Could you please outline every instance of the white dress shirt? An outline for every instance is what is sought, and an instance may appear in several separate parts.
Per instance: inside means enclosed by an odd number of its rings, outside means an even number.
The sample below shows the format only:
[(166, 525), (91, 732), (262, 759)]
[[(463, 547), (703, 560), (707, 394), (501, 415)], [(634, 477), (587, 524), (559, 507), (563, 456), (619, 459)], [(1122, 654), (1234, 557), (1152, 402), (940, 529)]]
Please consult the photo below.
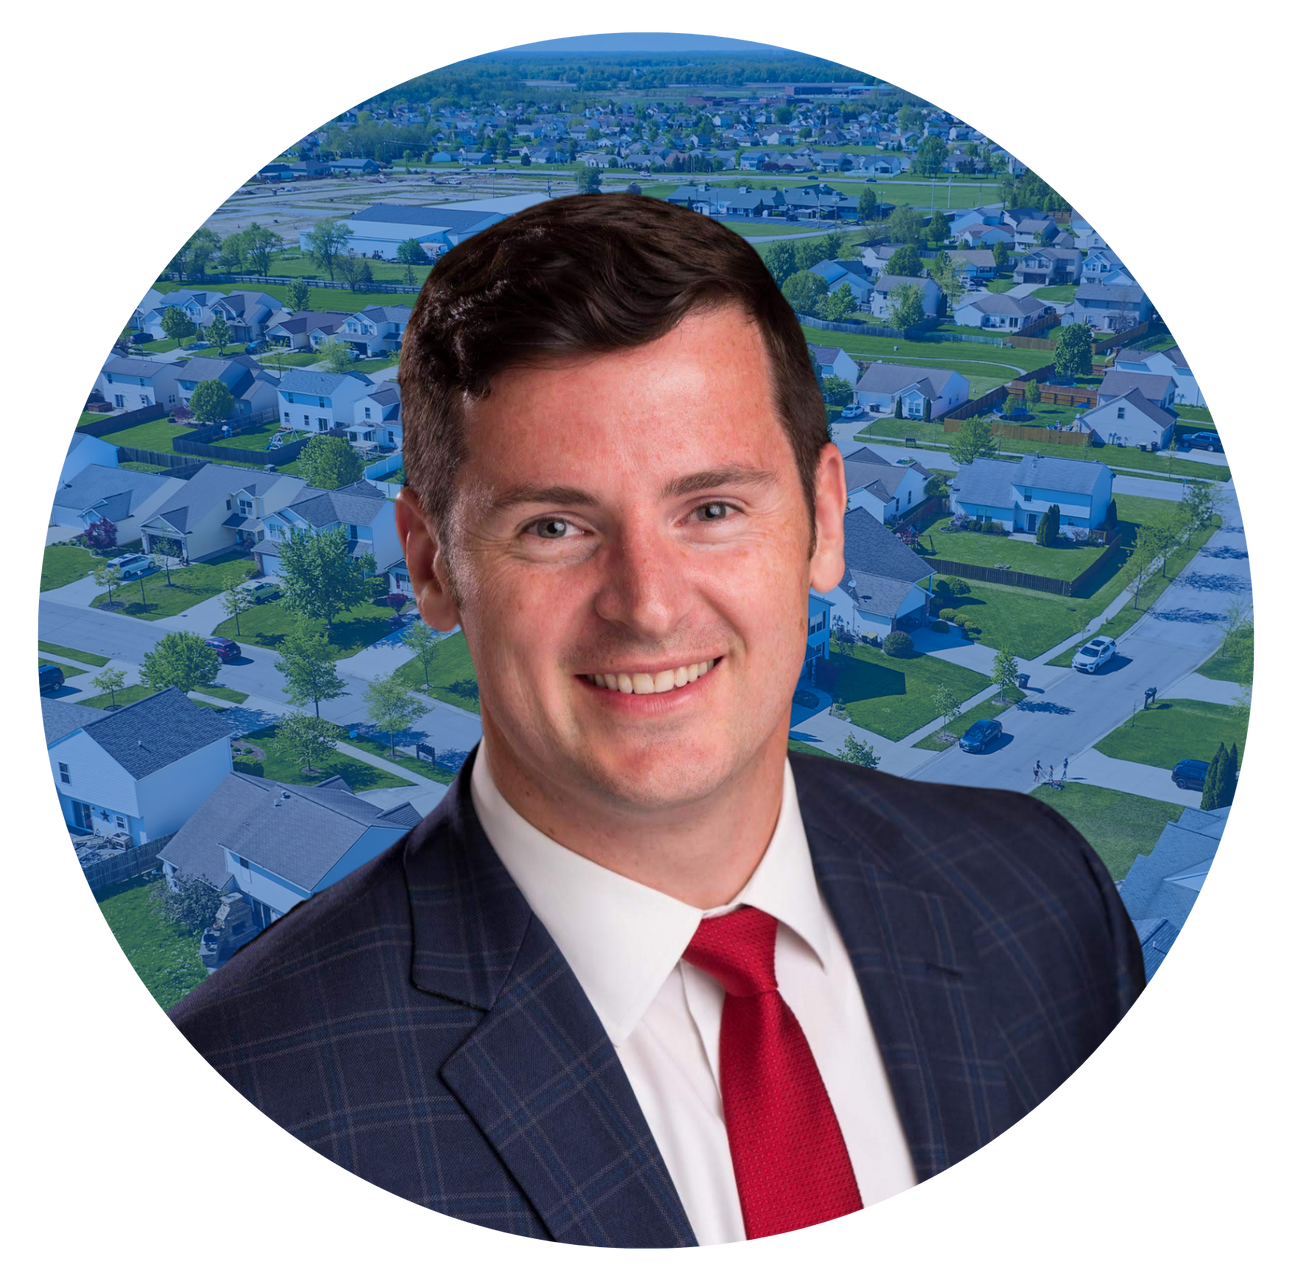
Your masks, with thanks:
[(765, 854), (743, 889), (727, 904), (704, 911), (594, 863), (550, 839), (518, 814), (502, 796), (489, 772), (483, 741), (470, 778), (472, 798), (484, 831), (513, 879), (568, 961), (614, 1046), (701, 1246), (746, 1239), (719, 1091), (719, 1035), (725, 991), (715, 979), (681, 958), (701, 920), (748, 903), (778, 918), (775, 965), (780, 991), (801, 1025), (835, 1111), (865, 1206), (914, 1186), (916, 1176), (874, 1035), (845, 945), (817, 887), (788, 760), (779, 819)]

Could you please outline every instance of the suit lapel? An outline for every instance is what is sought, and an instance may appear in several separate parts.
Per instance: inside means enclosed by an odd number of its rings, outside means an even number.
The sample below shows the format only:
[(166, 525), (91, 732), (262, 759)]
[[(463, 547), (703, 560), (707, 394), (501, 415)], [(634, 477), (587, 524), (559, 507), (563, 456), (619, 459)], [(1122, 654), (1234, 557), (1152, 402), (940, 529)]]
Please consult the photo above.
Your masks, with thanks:
[(790, 753), (802, 816), (819, 885), (848, 951), (880, 1050), (919, 1181), (929, 1178), (994, 1138), (994, 1120), (1005, 1085), (1001, 1041), (985, 993), (978, 984), (979, 970), (970, 924), (957, 903), (906, 884), (899, 871), (921, 865), (899, 813), (883, 803), (881, 789), (897, 780), (863, 771), (816, 768)]
[(441, 1068), (440, 1077), (480, 1128), (555, 1240), (586, 1245), (644, 1247), (695, 1245), (697, 1241), (617, 1054), (572, 970), (488, 843), (471, 804), (469, 782), (474, 751), (406, 859), (414, 936), (413, 981), (419, 988), (482, 1010), (483, 1017)]

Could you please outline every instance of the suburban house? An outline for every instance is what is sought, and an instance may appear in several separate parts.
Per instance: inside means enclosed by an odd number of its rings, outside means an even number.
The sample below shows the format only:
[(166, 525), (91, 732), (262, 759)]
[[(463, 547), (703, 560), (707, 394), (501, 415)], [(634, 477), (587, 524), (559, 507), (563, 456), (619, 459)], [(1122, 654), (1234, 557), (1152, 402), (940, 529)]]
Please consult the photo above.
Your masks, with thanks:
[(1015, 239), (1015, 232), (1013, 228), (1004, 224), (991, 225), (980, 223), (973, 223), (954, 233), (954, 238), (962, 245), (969, 248), (989, 248), (999, 242), (1004, 242), (1007, 247), (1012, 247)]
[(1056, 312), (1054, 306), (1030, 295), (1022, 297), (1007, 293), (982, 292), (962, 299), (952, 313), (955, 324), (981, 328), (1017, 330), (1028, 326), (1047, 314)]
[[(427, 207), (377, 204), (344, 219), (352, 234), (346, 245), (348, 251), (371, 258), (396, 260), (399, 244), (414, 239), (432, 256), (485, 228), (503, 220), (510, 213), (549, 197), (540, 193), (489, 201), (468, 201)], [(307, 238), (312, 228), (300, 233), (300, 248), (308, 250)]]
[(286, 346), (294, 351), (307, 351), (319, 345), (324, 339), (335, 336), (337, 331), (349, 319), (348, 313), (301, 311), (274, 320), (266, 329), (265, 336), (270, 343)]
[(883, 415), (896, 412), (899, 405), (903, 417), (919, 419), (928, 418), (934, 418), (969, 399), (969, 382), (963, 375), (953, 370), (927, 368), (876, 361), (867, 368), (856, 385), (856, 402), (872, 413)]
[(861, 447), (843, 458), (848, 497), (848, 511), (860, 506), (881, 522), (893, 520), (925, 500), (925, 485), (931, 473), (918, 463), (892, 464), (868, 447)]
[(1038, 247), (1049, 242), (1057, 232), (1057, 226), (1051, 218), (1021, 218), (1015, 223), (1014, 230), (1015, 248), (1021, 251)]
[(837, 347), (827, 347), (809, 343), (808, 348), (813, 361), (823, 379), (833, 376), (841, 378), (848, 382), (850, 386), (855, 386), (860, 372), (858, 365), (848, 353)]
[(343, 176), (352, 176), (360, 174), (375, 174), (379, 172), (380, 166), (375, 160), (368, 158), (346, 158), (328, 161), (327, 165), (330, 173)]
[(335, 332), (335, 337), (347, 343), (362, 357), (380, 356), (399, 349), (412, 309), (406, 306), (378, 306), (374, 305), (350, 316)]
[(1080, 275), (1082, 263), (1082, 253), (1076, 249), (1048, 246), (1030, 250), (1016, 267), (1013, 277), (1016, 284), (1036, 284), (1049, 285), (1074, 283)]
[(1087, 284), (1095, 284), (1104, 282), (1117, 273), (1124, 271), (1124, 264), (1118, 255), (1108, 247), (1098, 247), (1092, 249), (1087, 253), (1081, 269), (1081, 282)]
[(142, 331), (144, 327), (144, 320), (146, 316), (163, 306), (163, 301), (166, 296), (155, 288), (150, 287), (132, 313), (128, 328), (137, 331)]
[(1005, 213), (1002, 205), (981, 206), (959, 211), (950, 217), (949, 228), (952, 236), (957, 237), (969, 228), (980, 226), (989, 227), (1002, 227), (1005, 222)]
[(201, 382), (220, 381), (228, 387), (235, 402), (230, 418), (244, 417), (263, 411), (273, 411), (277, 403), (278, 378), (245, 354), (227, 357), (197, 356), (173, 362), (166, 367), (174, 386), (174, 396), (168, 395), (168, 402), (176, 400), (188, 408), (194, 391)]
[(208, 463), (178, 489), (155, 515), (140, 524), (145, 553), (152, 554), (157, 538), (170, 539), (180, 547), (182, 558), (191, 561), (204, 560), (239, 547), (251, 548), (262, 519), (290, 502), (306, 486), (302, 478), (283, 473), (260, 473), (245, 468)]
[(843, 516), (845, 571), (839, 586), (821, 595), (831, 602), (834, 618), (854, 632), (882, 636), (894, 630), (913, 631), (926, 624), (933, 572), (926, 563), (863, 507), (852, 508)]
[(62, 482), (55, 493), (50, 524), (83, 533), (91, 523), (107, 517), (116, 527), (118, 544), (126, 544), (141, 537), (140, 525), (166, 505), (184, 482), (178, 478), (91, 463), (70, 479)]
[(833, 604), (829, 599), (809, 590), (806, 647), (805, 659), (799, 677), (799, 683), (814, 681), (817, 660), (829, 660), (829, 652)]
[(1230, 812), (1229, 806), (1209, 811), (1186, 808), (1177, 820), (1167, 823), (1149, 855), (1138, 855), (1118, 888), (1123, 902), (1136, 929), (1143, 952), (1146, 976), (1151, 978), (1181, 930), (1210, 871)]
[(279, 418), (284, 428), (315, 433), (349, 425), (352, 420), (354, 403), (375, 387), (368, 375), (352, 371), (342, 374), (296, 369), (284, 373), (276, 390)]
[(251, 908), (252, 928), (246, 931), (244, 942), (297, 905), (374, 858), (420, 821), (420, 813), (407, 803), (384, 809), (354, 794), (338, 775), (311, 786), (292, 785), (233, 771), (210, 790), (160, 853), (164, 875), (173, 886), (177, 873), (203, 881), (225, 894), (239, 894)]
[(882, 275), (876, 280), (870, 305), (872, 314), (882, 319), (888, 319), (897, 306), (896, 291), (903, 286), (913, 285), (921, 291), (924, 317), (936, 316), (942, 292), (936, 282), (929, 278)]
[(50, 699), (41, 699), (49, 759), (66, 825), (76, 833), (125, 834), (135, 846), (177, 831), (232, 770), (230, 742), (233, 726), (211, 708), (199, 705), (178, 690), (171, 686), (125, 707), (98, 710)]
[(118, 447), (101, 439), (82, 432), (75, 432), (64, 460), (60, 476), (60, 484), (70, 480), (87, 467), (93, 464), (108, 468), (115, 468), (118, 464)]
[(154, 340), (161, 340), (167, 337), (161, 323), (162, 317), (169, 308), (177, 308), (197, 327), (205, 326), (214, 316), (212, 309), (215, 303), (225, 296), (221, 291), (184, 288), (161, 295), (159, 301), (141, 317), (140, 329), (149, 333)]
[(949, 257), (961, 280), (971, 284), (992, 279), (997, 275), (994, 255), (987, 249), (958, 249), (950, 251)]
[(1111, 285), (1082, 283), (1077, 289), (1074, 300), (1063, 312), (1063, 324), (1081, 323), (1088, 324), (1097, 329), (1118, 331), (1133, 327), (1147, 320), (1152, 309), (1147, 296), (1139, 285), (1127, 284)]
[(872, 283), (865, 275), (863, 264), (858, 261), (825, 260), (809, 269), (826, 281), (829, 293), (832, 294), (844, 286), (848, 286), (859, 307), (866, 305), (870, 300), (873, 288)]
[(1008, 532), (1035, 533), (1038, 520), (1051, 505), (1058, 505), (1060, 526), (1093, 529), (1103, 524), (1112, 495), (1112, 470), (1103, 464), (1029, 453), (1018, 462), (979, 457), (960, 469), (949, 483), (951, 510), (959, 516), (1002, 523)]
[(1132, 391), (1139, 391), (1145, 399), (1163, 409), (1171, 409), (1175, 402), (1177, 388), (1173, 376), (1166, 374), (1119, 370), (1115, 368), (1106, 372), (1097, 390), (1097, 406), (1109, 403)]
[(255, 548), (257, 564), (265, 574), (276, 574), (279, 570), (278, 546), (299, 532), (321, 533), (334, 528), (342, 528), (347, 532), (349, 553), (356, 557), (370, 551), (374, 556), (380, 573), (401, 555), (394, 520), (394, 505), (381, 490), (364, 480), (333, 490), (321, 490), (309, 487), (301, 488), (291, 501), (263, 519), (261, 537)]
[(910, 169), (910, 157), (898, 153), (880, 152), (859, 157), (853, 171), (867, 177), (875, 177), (899, 174)]
[(1176, 385), (1173, 376), (1114, 369), (1106, 373), (1097, 393), (1096, 406), (1074, 420), (1074, 429), (1090, 432), (1094, 438), (1104, 443), (1158, 450), (1168, 445), (1177, 417), (1175, 410)]
[(97, 385), (101, 399), (116, 408), (124, 411), (135, 410), (155, 405), (169, 406), (175, 404), (177, 397), (170, 364), (136, 357), (118, 357), (107, 360), (103, 367)]
[(1146, 351), (1133, 348), (1123, 348), (1115, 355), (1114, 370), (1170, 375), (1176, 383), (1175, 404), (1205, 406), (1206, 401), (1179, 347), (1174, 346), (1163, 351)]
[(284, 315), (281, 305), (274, 297), (261, 292), (239, 292), (226, 295), (216, 300), (210, 307), (211, 318), (223, 318), (230, 326), (231, 342), (244, 343), (260, 339), (269, 325), (276, 319)]
[(356, 400), (352, 408), (352, 422), (346, 430), (346, 437), (360, 449), (367, 443), (386, 451), (402, 449), (403, 438), (401, 389), (398, 383), (392, 379), (377, 385), (372, 391)]

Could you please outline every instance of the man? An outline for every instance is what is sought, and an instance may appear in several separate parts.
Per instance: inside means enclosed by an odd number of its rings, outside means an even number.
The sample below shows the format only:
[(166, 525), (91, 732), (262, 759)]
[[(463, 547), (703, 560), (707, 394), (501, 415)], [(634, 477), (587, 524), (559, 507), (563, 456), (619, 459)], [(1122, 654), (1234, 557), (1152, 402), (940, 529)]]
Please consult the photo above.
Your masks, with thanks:
[(644, 197), (598, 195), (541, 203), (461, 243), (433, 271), (411, 317), (400, 360), (408, 483), (397, 504), (397, 523), (420, 615), (440, 631), (461, 626), (478, 676), (483, 736), (442, 803), (407, 838), (280, 920), (171, 1012), (186, 1036), (252, 1102), (319, 1152), (379, 1186), (453, 1216), (513, 1233), (585, 1244), (638, 1247), (704, 1244), (770, 1235), (847, 1214), (911, 1186), (976, 1150), (1040, 1102), (1097, 1047), (1144, 986), (1137, 938), (1100, 859), (1054, 811), (1020, 794), (921, 784), (786, 750), (792, 696), (805, 657), (808, 590), (831, 591), (842, 578), (846, 486), (800, 326), (751, 247), (716, 222)]

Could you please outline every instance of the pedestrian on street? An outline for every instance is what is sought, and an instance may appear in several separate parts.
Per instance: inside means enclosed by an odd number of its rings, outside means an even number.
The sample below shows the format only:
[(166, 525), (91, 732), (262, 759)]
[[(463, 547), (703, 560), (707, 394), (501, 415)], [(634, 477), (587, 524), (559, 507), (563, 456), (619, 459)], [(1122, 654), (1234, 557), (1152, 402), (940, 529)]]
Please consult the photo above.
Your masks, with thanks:
[(1062, 776), (1061, 781), (1066, 782), (1068, 769), (1068, 758), (1065, 758), (1063, 762), (1062, 771)]
[(1050, 764), (1048, 774), (1048, 783), (1052, 788), (1054, 785), (1054, 766)]
[(1034, 783), (1039, 783), (1042, 767), (1039, 758), (1034, 765)]

